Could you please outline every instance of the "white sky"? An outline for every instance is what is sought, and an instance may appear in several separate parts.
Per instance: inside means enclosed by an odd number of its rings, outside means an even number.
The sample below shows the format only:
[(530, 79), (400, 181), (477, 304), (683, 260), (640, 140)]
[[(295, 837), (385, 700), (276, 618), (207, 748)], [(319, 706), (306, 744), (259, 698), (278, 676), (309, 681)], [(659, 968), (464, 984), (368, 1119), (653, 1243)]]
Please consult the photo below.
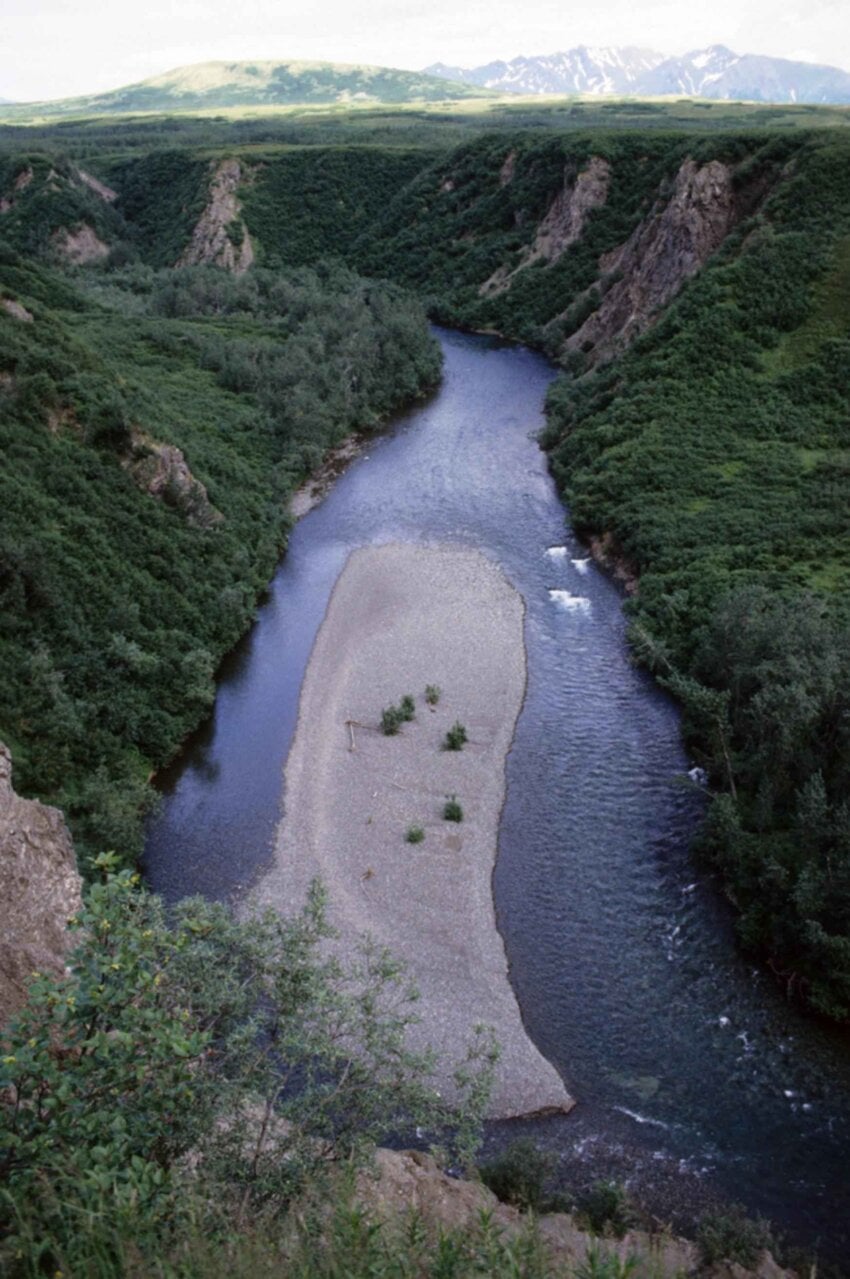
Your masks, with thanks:
[(306, 59), (369, 63), (417, 70), (435, 61), (471, 67), (498, 58), (551, 53), (581, 44), (636, 44), (673, 54), (719, 42), (736, 50), (821, 62), (850, 69), (850, 0), (719, 0), (693, 6), (688, 0), (509, 0), (313, 0), (312, 4), (275, 0), (0, 0), (0, 96), (20, 101), (63, 97), (115, 88), (186, 64), (217, 59)]

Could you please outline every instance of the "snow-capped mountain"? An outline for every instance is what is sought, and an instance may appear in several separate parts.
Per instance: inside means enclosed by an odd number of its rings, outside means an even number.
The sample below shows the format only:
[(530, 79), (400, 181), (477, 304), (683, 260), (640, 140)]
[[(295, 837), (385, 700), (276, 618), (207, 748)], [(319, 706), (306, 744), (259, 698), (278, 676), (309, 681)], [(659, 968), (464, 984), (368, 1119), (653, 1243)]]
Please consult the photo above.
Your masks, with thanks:
[(498, 61), (470, 69), (436, 64), (425, 69), (430, 74), (503, 92), (523, 94), (591, 94), (621, 96), (650, 96), (667, 95), (774, 102), (823, 103), (850, 103), (850, 74), (838, 68), (749, 54), (739, 55), (720, 44), (672, 58), (651, 50), (632, 47), (578, 47), (548, 56), (518, 57), (509, 62)]
[(429, 73), (499, 91), (526, 94), (564, 94), (579, 93), (622, 94), (632, 92), (635, 82), (666, 60), (664, 55), (648, 50), (630, 47), (619, 48), (579, 46), (568, 51), (540, 57), (519, 57), (508, 63), (498, 61), (470, 70), (436, 64), (428, 69)]

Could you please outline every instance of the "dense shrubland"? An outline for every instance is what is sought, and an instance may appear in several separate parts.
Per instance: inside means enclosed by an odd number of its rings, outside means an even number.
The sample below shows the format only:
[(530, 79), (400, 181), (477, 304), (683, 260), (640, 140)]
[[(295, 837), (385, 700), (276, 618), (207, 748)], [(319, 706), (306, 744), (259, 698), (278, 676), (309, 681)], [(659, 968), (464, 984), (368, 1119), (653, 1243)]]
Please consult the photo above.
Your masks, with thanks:
[[(721, 134), (696, 140), (681, 134), (549, 134), (501, 135), (473, 141), (427, 168), (389, 204), (374, 228), (354, 245), (355, 260), (366, 272), (381, 268), (428, 296), (433, 314), (449, 323), (476, 328), (493, 328), (558, 356), (563, 340), (599, 301), (579, 296), (599, 283), (599, 262), (602, 255), (624, 243), (661, 194), (667, 191), (686, 156), (703, 165), (714, 159), (739, 166), (737, 184), (742, 204), (752, 198), (748, 193), (774, 178), (805, 143), (805, 135)], [(591, 211), (581, 236), (555, 263), (540, 261), (521, 270), (504, 292), (482, 296), (478, 289), (498, 268), (519, 266), (518, 250), (529, 247), (545, 214), (568, 177), (575, 178), (595, 156), (610, 165), (610, 183), (605, 203)], [(511, 177), (507, 178), (502, 168), (510, 156)]]
[[(0, 310), (0, 446), (5, 461), (0, 476), (0, 651), (4, 674), (0, 692), (0, 737), (12, 747), (19, 787), (64, 807), (81, 851), (136, 850), (149, 772), (165, 763), (212, 704), (214, 670), (248, 625), (286, 539), (286, 498), (328, 449), (353, 430), (372, 428), (394, 408), (436, 383), (440, 361), (419, 307), (392, 285), (365, 282), (340, 266), (277, 275), (261, 273), (239, 281), (198, 267), (175, 276), (143, 267), (85, 273), (70, 279), (5, 249), (0, 258), (0, 289), (34, 315), (31, 324)], [(200, 528), (168, 488), (159, 502), (141, 490), (127, 469), (149, 440), (178, 446), (222, 519)]]

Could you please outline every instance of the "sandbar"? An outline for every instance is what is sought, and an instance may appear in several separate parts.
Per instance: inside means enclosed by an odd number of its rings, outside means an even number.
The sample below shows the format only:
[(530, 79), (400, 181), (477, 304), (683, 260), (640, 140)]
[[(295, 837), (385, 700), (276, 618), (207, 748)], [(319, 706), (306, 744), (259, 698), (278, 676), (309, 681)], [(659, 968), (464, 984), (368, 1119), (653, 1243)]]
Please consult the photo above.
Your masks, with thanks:
[[(404, 962), (421, 995), (408, 1045), (417, 1051), (432, 1046), (442, 1062), (434, 1082), (445, 1097), (453, 1094), (452, 1072), (476, 1022), (493, 1026), (501, 1049), (489, 1111), (490, 1118), (569, 1110), (574, 1104), (557, 1072), (527, 1037), (510, 980), (504, 947), (496, 922), (491, 885), (505, 785), (505, 763), (524, 696), (526, 674), (522, 599), (496, 566), (475, 548), (390, 544), (352, 551), (338, 580), (313, 649), (301, 693), (297, 727), (285, 769), (284, 814), (277, 834), (272, 869), (258, 882), (251, 905), (291, 914), (303, 907), (310, 881), (319, 876), (329, 891), (329, 918), (338, 931), (343, 958), (355, 958), (357, 937), (367, 933)], [(414, 695), (417, 716), (392, 737), (380, 732), (380, 712), (406, 694)], [(459, 719), (470, 739), (461, 751), (442, 750), (446, 730)], [(455, 794), (465, 814), (460, 824), (443, 820), (444, 802)], [(424, 700), (425, 685), (439, 685), (442, 695), (433, 709)], [(425, 830), (422, 843), (406, 843), (405, 832), (414, 824)]]

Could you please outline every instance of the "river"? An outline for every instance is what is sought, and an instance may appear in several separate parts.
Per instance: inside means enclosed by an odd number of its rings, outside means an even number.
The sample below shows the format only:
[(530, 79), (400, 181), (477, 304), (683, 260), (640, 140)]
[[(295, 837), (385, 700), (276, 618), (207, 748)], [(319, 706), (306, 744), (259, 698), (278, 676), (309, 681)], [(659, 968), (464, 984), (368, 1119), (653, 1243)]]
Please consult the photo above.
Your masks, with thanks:
[(508, 1131), (530, 1131), (557, 1154), (566, 1182), (613, 1174), (632, 1182), (660, 1215), (727, 1196), (771, 1217), (796, 1237), (838, 1258), (850, 1250), (850, 1188), (846, 1171), (850, 1122), (850, 1043), (846, 1034), (803, 1017), (735, 947), (729, 914), (711, 879), (695, 870), (687, 849), (705, 800), (682, 750), (676, 708), (628, 658), (621, 591), (591, 563), (573, 535), (535, 439), (553, 366), (522, 347), (439, 330), (445, 356), (445, 380), (434, 399), (403, 415), (350, 466), (321, 505), (299, 521), (251, 633), (225, 661), (214, 713), (160, 781), (163, 806), (149, 827), (144, 866), (149, 883), (169, 901), (192, 892), (229, 900), (243, 896), (267, 863), (280, 810), (283, 767), (294, 728), (303, 673), (334, 582), (353, 547), (396, 540), (473, 545), (497, 562), (525, 599), (529, 686), (511, 752), (494, 887), (497, 912), (523, 1017), (533, 1040), (558, 1068), (580, 1103), (570, 1117), (513, 1125)]

